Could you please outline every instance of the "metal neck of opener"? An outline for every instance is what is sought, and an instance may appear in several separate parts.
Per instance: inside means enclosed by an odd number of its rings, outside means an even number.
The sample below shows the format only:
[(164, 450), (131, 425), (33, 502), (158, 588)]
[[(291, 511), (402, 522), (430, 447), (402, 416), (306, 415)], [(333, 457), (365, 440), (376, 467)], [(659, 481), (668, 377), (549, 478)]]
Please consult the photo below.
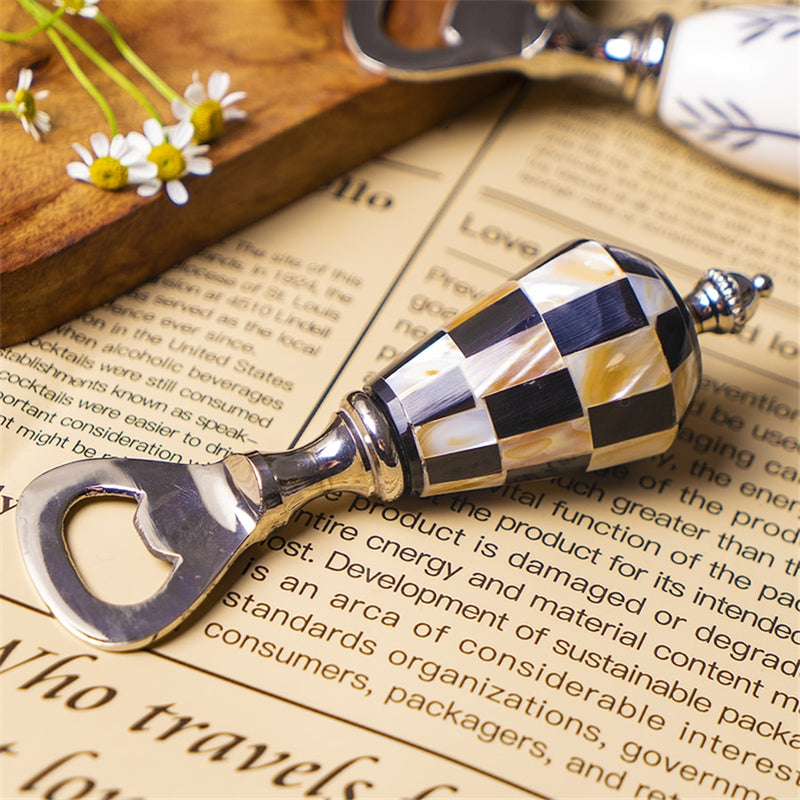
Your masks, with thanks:
[[(458, 483), (429, 484), (420, 491), (411, 474), (430, 468), (439, 455), (425, 456), (423, 444), (409, 444), (407, 436), (426, 427), (426, 421), (401, 431), (401, 416), (427, 414), (434, 404), (450, 403), (458, 431), (464, 396), (450, 398), (424, 381), (455, 375), (444, 362), (455, 357), (468, 361), (454, 346), (440, 350), (448, 336), (469, 354), (485, 344), (508, 354), (506, 362), (477, 354), (478, 368), (502, 369), (492, 377), (493, 392), (504, 379), (512, 392), (537, 388), (537, 379), (519, 382), (519, 376), (538, 362), (537, 349), (546, 327), (558, 331), (558, 317), (538, 316), (532, 297), (580, 289), (578, 304), (588, 298), (599, 303), (597, 329), (623, 343), (621, 354), (652, 372), (651, 355), (626, 339), (627, 319), (652, 302), (654, 287), (659, 291), (652, 322), (637, 323), (632, 333), (649, 332), (658, 359), (664, 346), (673, 354), (661, 378), (672, 382), (680, 371), (676, 398), (659, 451), (668, 447), (699, 380), (699, 356), (690, 354), (698, 332), (738, 332), (753, 313), (758, 296), (768, 294), (772, 284), (766, 275), (750, 279), (712, 269), (683, 303), (653, 262), (595, 242), (576, 243), (511, 281), (450, 329), (436, 334), (362, 390), (350, 394), (324, 434), (308, 445), (286, 452), (233, 455), (207, 466), (119, 458), (91, 459), (63, 465), (39, 476), (23, 492), (16, 512), (21, 552), (37, 589), (58, 620), (81, 639), (101, 648), (123, 650), (146, 646), (174, 629), (198, 606), (241, 553), (289, 521), (293, 513), (310, 500), (334, 489), (393, 501), (405, 493), (434, 494), (519, 479), (521, 470), (501, 472), (477, 456), (487, 448), (461, 452), (471, 474)], [(137, 502), (133, 523), (149, 552), (172, 565), (170, 575), (158, 591), (142, 602), (119, 606), (96, 597), (80, 578), (67, 543), (66, 524), (72, 507), (98, 496), (129, 497)], [(624, 309), (602, 308), (603, 299), (623, 290)], [(590, 291), (579, 284), (582, 272), (588, 278), (600, 277), (600, 287)], [(656, 416), (664, 417), (663, 387), (640, 394), (660, 397)], [(527, 425), (532, 411), (525, 402), (514, 425)], [(573, 456), (560, 451), (556, 470), (571, 465)], [(566, 283), (550, 276), (548, 270), (565, 268)], [(544, 396), (547, 415), (560, 403)], [(617, 460), (630, 460), (630, 439)], [(398, 392), (394, 401), (385, 401), (390, 385)], [(557, 391), (546, 374), (540, 386)], [(475, 388), (475, 406), (485, 402), (479, 389)], [(486, 321), (496, 321), (500, 330), (487, 330)], [(661, 329), (669, 322), (679, 326), (665, 334)], [(498, 428), (510, 424), (500, 413)], [(423, 359), (417, 373), (415, 359)], [(641, 290), (639, 301), (631, 296)]]

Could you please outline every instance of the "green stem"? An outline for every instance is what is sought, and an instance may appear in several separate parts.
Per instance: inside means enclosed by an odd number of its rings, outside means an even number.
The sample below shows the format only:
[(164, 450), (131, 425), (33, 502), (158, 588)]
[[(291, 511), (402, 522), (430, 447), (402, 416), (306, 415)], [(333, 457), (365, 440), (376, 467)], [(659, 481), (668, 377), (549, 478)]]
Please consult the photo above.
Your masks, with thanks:
[(127, 43), (109, 18), (99, 11), (94, 20), (104, 28), (122, 56), (169, 102), (180, 98), (179, 94), (156, 74), (135, 52)]
[[(112, 64), (106, 59), (81, 36), (62, 20), (58, 20), (54, 23), (53, 27), (79, 50), (103, 72), (131, 96), (154, 118), (163, 126), (163, 120), (155, 107), (141, 91)], [(34, 0), (18, 0), (41, 20), (42, 14), (47, 12)], [(48, 34), (56, 32), (48, 29)]]
[(59, 18), (66, 12), (63, 8), (59, 8), (37, 26), (26, 31), (18, 32), (0, 31), (0, 41), (12, 43), (21, 41), (31, 37), (40, 32), (48, 28)]
[(140, 91), (136, 85), (125, 76), (86, 41), (83, 37), (78, 34), (67, 25), (62, 22), (55, 22), (56, 29), (76, 47), (102, 71), (113, 80), (135, 100), (153, 117), (161, 124), (163, 124), (160, 114), (150, 100)]
[(0, 103), (0, 112), (5, 112), (7, 111), (16, 114), (16, 107), (14, 103)]
[(103, 95), (85, 74), (76, 61), (66, 44), (56, 31), (48, 29), (46, 33), (78, 82), (99, 106), (106, 117), (112, 137), (119, 132), (116, 118), (109, 104)]

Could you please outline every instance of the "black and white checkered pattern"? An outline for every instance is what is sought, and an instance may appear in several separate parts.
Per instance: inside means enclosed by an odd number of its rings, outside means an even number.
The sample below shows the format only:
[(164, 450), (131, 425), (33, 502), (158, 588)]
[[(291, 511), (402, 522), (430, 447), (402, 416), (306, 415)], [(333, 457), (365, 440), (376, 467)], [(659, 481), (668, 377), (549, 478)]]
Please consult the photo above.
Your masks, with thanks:
[(659, 453), (669, 447), (699, 383), (701, 361), (694, 328), (684, 303), (658, 267), (651, 260), (592, 241), (574, 243), (504, 285), (442, 330), (432, 335), (373, 381), (368, 389), (386, 406), (399, 434), (412, 492), (427, 495), (498, 485), (510, 481), (549, 477), (568, 470), (597, 469)]

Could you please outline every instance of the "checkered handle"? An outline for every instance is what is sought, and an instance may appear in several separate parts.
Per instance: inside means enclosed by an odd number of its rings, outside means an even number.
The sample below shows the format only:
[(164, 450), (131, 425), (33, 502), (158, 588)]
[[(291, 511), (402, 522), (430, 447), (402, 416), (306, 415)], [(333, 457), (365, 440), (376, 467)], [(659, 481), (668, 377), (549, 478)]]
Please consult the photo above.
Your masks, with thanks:
[(669, 447), (700, 381), (700, 355), (693, 320), (683, 300), (656, 264), (644, 257), (593, 241), (572, 243), (508, 282), (423, 342), (373, 380), (365, 389), (382, 403), (397, 431), (409, 490), (422, 496), (493, 486), (512, 481), (548, 477), (570, 470), (594, 470), (660, 453)]

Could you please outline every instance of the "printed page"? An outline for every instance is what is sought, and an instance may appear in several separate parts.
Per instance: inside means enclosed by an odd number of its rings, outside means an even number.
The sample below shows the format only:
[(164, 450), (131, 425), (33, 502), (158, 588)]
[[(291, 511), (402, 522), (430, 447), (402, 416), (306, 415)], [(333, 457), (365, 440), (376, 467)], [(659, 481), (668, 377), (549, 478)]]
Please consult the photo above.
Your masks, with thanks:
[[(176, 266), (156, 280), (27, 344), (0, 351), (3, 565), (0, 769), (3, 797), (245, 798), (742, 798), (760, 800), (796, 797), (800, 783), (800, 624), (798, 458), (798, 199), (719, 166), (624, 106), (573, 87), (523, 85), (504, 98), (336, 180), (304, 201)], [(675, 445), (662, 456), (602, 471), (475, 492), (388, 503), (334, 491), (315, 501), (247, 553), (207, 605), (174, 636), (140, 652), (103, 653), (68, 635), (48, 614), (27, 576), (16, 545), (15, 503), (25, 485), (43, 470), (71, 460), (111, 456), (205, 463), (234, 452), (275, 451), (309, 441), (323, 431), (343, 397), (501, 282), (568, 240), (595, 237), (654, 258), (685, 294), (709, 266), (770, 274), (777, 288), (743, 336), (701, 336), (705, 376)], [(148, 596), (165, 580), (166, 568), (144, 551), (130, 524), (130, 503), (106, 502), (80, 506), (65, 533), (85, 582), (108, 602), (130, 603)]]

